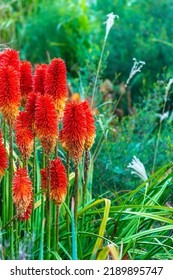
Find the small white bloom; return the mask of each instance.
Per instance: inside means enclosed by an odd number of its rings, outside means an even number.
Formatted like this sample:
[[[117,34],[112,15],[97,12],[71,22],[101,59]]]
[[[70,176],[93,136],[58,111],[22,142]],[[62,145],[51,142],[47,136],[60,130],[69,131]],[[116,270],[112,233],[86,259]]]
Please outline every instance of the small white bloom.
[[[106,24],[106,30],[105,39],[104,40],[106,41],[111,28],[112,28],[113,24],[114,24],[114,20],[115,18],[119,19],[119,16],[118,15],[114,15],[113,12],[107,15],[108,19],[107,18],[106,22],[103,23]]]
[[[141,72],[141,70],[143,66],[144,64],[145,66],[145,62],[144,61],[140,61],[138,62],[136,58],[133,58],[134,63],[132,68],[131,69],[130,74],[126,82],[125,86],[127,87],[130,81],[133,77],[134,75],[135,77],[136,73]]]
[[[165,119],[168,118],[169,114],[169,111],[168,111],[163,114],[155,114],[160,118],[161,122]]]
[[[173,83],[173,78],[171,78],[168,83],[166,87],[166,91],[168,91],[169,93],[170,88]]]
[[[134,156],[132,162],[130,164],[129,163],[127,167],[133,169],[133,172],[132,170],[131,174],[135,174],[136,175],[142,179],[144,181],[148,180],[148,179],[145,168],[142,162],[135,156]]]
[[[168,83],[166,87],[166,92],[164,97],[164,101],[167,102],[167,98],[172,84],[173,84],[173,78],[171,78]]]

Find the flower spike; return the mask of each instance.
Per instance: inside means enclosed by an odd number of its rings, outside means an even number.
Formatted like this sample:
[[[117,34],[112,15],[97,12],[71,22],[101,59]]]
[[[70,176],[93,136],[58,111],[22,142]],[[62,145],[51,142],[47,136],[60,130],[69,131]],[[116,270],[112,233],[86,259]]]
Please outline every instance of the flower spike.
[[[31,127],[27,112],[23,111],[21,112],[20,112],[18,116],[15,124],[16,138],[16,142],[19,150],[21,154],[24,159],[29,159],[30,156],[33,148],[33,140],[34,136],[32,130],[31,132]]]
[[[64,144],[69,152],[70,157],[72,158],[75,164],[78,164],[82,157],[82,155],[84,148],[87,130],[86,120],[86,116],[84,111],[82,102],[74,101],[72,100],[66,105],[64,113],[63,124],[62,132],[61,133],[63,137],[63,140]]]
[[[13,179],[13,200],[16,207],[17,213],[19,215],[19,219],[23,220],[26,219],[26,221],[29,217],[31,213],[33,199],[32,184],[30,179],[28,175],[28,172],[26,168],[21,168],[19,167],[16,172]]]
[[[86,100],[82,102],[84,111],[86,116],[86,123],[87,131],[86,135],[85,148],[86,150],[90,150],[94,142],[94,141],[96,134],[96,128],[94,122],[94,118],[92,112],[92,111],[87,100]]]
[[[19,76],[12,66],[4,66],[0,67],[0,109],[4,118],[7,122],[8,124],[12,125],[14,122],[17,116],[19,111],[20,101],[20,93]]]
[[[61,205],[62,203],[65,199],[67,191],[67,184],[68,186],[66,171],[64,166],[62,163],[61,159],[57,157],[56,159],[51,161],[50,166],[50,196],[56,205]],[[47,172],[46,168],[42,170],[41,171],[41,183],[42,189],[46,189],[47,176]]]
[[[37,64],[35,68],[33,80],[34,92],[39,93],[42,95],[46,94],[45,93],[45,81],[47,69],[48,65],[46,64]]]
[[[45,154],[50,155],[50,154],[53,150],[55,146],[57,137],[58,135],[58,122],[57,115],[53,101],[51,97],[47,95],[40,95],[37,97],[36,104],[36,111],[35,115],[36,125],[36,131],[38,138],[39,138],[44,150]]]
[[[46,93],[50,95],[53,99],[55,103],[55,107],[57,111],[58,115],[59,118],[63,117],[62,116],[65,105],[65,103],[68,97],[68,92],[66,76],[66,66],[64,61],[60,58],[54,58],[48,67],[47,72],[45,83],[45,89]]]
[[[8,160],[6,150],[3,143],[2,133],[0,129],[0,176],[3,176],[4,174],[5,169],[8,167]]]
[[[32,67],[30,62],[28,61],[21,61],[20,68],[20,81],[21,99],[21,105],[24,107],[26,103],[27,97],[30,92],[32,92],[33,83],[32,74]]]
[[[4,50],[1,54],[0,52],[0,67],[3,66],[12,66],[18,73],[19,75],[20,69],[20,63],[19,52],[15,50],[9,48],[9,49]]]

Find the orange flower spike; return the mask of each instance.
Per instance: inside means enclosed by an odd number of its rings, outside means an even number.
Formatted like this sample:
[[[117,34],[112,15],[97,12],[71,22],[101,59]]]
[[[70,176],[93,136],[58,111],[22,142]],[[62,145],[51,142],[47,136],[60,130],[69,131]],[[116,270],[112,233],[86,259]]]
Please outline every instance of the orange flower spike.
[[[63,127],[62,131],[63,135],[63,140],[66,146],[70,156],[76,164],[79,162],[82,157],[82,153],[83,153],[86,136],[87,131],[86,122],[86,118],[85,113],[83,109],[83,105],[82,102],[74,101],[72,100],[66,105],[64,113],[63,123]]]
[[[50,166],[50,196],[56,205],[61,205],[62,203],[65,199],[67,192],[67,187],[68,183],[67,179],[66,170],[61,160],[57,157],[56,159],[51,161]],[[41,170],[41,182],[42,190],[46,190],[47,175],[47,171],[46,168]]]
[[[45,154],[50,155],[50,154],[53,150],[56,144],[56,140],[58,135],[58,120],[57,115],[54,104],[52,98],[48,95],[39,95],[36,101],[36,110],[35,117],[36,131],[38,138],[39,138],[44,150]]]
[[[31,130],[30,119],[29,121],[27,112],[23,111],[21,112],[20,112],[17,118],[15,125],[16,139],[16,143],[21,154],[24,159],[29,159],[33,148],[33,142],[34,136],[32,131]]]
[[[30,179],[28,175],[28,172],[26,168],[18,168],[16,172],[13,179],[13,200],[16,207],[17,213],[19,215],[19,219],[23,220],[24,219],[28,219],[29,217],[29,213],[31,213],[32,212],[28,210],[32,208],[33,195],[32,188],[32,184]]]
[[[25,108],[28,116],[29,121],[30,120],[33,131],[35,130],[35,119],[36,103],[37,97],[40,95],[34,92],[32,92],[28,94],[27,100]]]
[[[19,73],[20,71],[20,63],[19,52],[15,50],[8,48],[10,49],[7,49],[2,52],[1,51],[0,58],[0,67],[3,66],[12,66],[14,69],[15,70]]]
[[[86,119],[87,131],[85,145],[85,149],[90,150],[94,142],[94,141],[96,134],[96,128],[94,123],[94,119],[92,111],[87,100],[86,100],[82,102],[84,111],[85,111]]]
[[[28,61],[21,61],[20,68],[20,81],[21,99],[21,105],[24,107],[26,103],[27,97],[30,92],[32,92],[33,85],[32,70],[32,66],[30,62]]]
[[[45,167],[44,169],[42,169],[40,170],[41,178],[41,189],[45,191],[46,191],[47,185],[47,171]]]
[[[65,199],[67,192],[67,186],[68,184],[67,179],[66,170],[63,164],[62,163],[61,159],[60,159],[57,157],[56,159],[51,161],[50,171],[51,177],[51,188],[50,195],[52,199],[56,205],[60,205]]]
[[[19,219],[23,221],[26,220],[27,221],[29,219],[32,212],[33,202],[33,196],[31,200],[31,201],[28,207],[25,212],[22,216],[19,216]]]
[[[4,66],[0,67],[0,109],[5,120],[11,125],[13,124],[17,116],[19,111],[20,101],[20,91],[19,76],[12,66]]]
[[[3,141],[1,130],[0,131],[0,177],[4,175],[4,172],[5,170],[8,166],[8,160],[6,150],[4,146]]]
[[[36,64],[35,70],[34,73],[33,82],[34,92],[39,93],[42,95],[46,94],[45,93],[45,81],[47,69],[48,65],[46,64]]]
[[[59,133],[59,141],[63,149],[67,152],[68,152],[68,148],[67,148],[63,135],[63,130],[60,130]]]
[[[47,72],[45,83],[45,92],[51,96],[52,96],[53,99],[55,103],[55,107],[57,111],[58,115],[59,118],[63,117],[62,116],[65,105],[65,103],[68,97],[68,90],[66,76],[66,66],[64,61],[60,58],[54,58],[48,67]]]

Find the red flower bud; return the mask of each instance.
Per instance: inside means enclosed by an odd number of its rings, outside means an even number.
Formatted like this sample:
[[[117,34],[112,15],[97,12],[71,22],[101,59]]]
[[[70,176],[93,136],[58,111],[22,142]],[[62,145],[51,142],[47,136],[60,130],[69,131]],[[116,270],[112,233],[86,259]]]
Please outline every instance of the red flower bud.
[[[47,72],[45,83],[45,90],[46,94],[49,94],[53,99],[55,103],[55,107],[57,111],[58,115],[58,117],[62,117],[62,115],[68,95],[67,81],[66,78],[66,69],[65,62],[60,58],[54,58],[48,67]]]
[[[8,167],[8,160],[6,150],[4,146],[3,141],[1,130],[0,131],[0,176],[3,176],[4,174],[5,169]]]

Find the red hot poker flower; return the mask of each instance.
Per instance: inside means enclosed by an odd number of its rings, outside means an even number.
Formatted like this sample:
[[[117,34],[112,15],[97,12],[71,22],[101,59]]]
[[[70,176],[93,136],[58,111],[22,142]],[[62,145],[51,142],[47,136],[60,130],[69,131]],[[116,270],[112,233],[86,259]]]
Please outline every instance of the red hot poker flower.
[[[0,131],[0,176],[3,176],[4,174],[5,169],[8,167],[8,160],[6,150],[4,146],[3,141],[1,130]]]
[[[53,150],[55,146],[57,137],[58,135],[58,122],[57,115],[53,101],[51,97],[47,95],[39,95],[36,101],[36,111],[35,115],[36,125],[36,131],[38,138],[39,138],[44,150],[45,154],[50,154]]]
[[[47,69],[48,65],[46,64],[37,64],[35,68],[33,80],[34,92],[39,93],[42,95],[46,94],[45,93],[45,81]]]
[[[96,134],[96,130],[94,122],[94,118],[92,112],[92,111],[87,100],[86,100],[82,102],[84,111],[86,116],[86,121],[87,131],[86,135],[85,148],[86,150],[90,150],[94,142],[94,141]]]
[[[74,101],[72,100],[67,104],[65,108],[63,122],[63,126],[62,130],[63,140],[67,149],[69,152],[69,154],[73,160],[76,164],[80,161],[84,148],[87,130],[86,123],[86,118],[85,113],[83,109],[83,105],[82,102]]]
[[[60,58],[54,58],[48,67],[47,72],[45,83],[45,92],[51,96],[52,96],[53,99],[55,103],[55,107],[57,111],[59,117],[61,118],[65,105],[65,103],[68,97],[68,92],[66,76],[66,66],[64,61]]]
[[[32,73],[32,66],[30,62],[28,61],[21,61],[20,68],[20,81],[21,99],[21,104],[24,108],[27,98],[28,94],[32,91],[33,84]]]
[[[4,67],[0,67],[0,109],[4,118],[8,123],[8,124],[12,125],[18,114],[20,103],[20,92],[19,77],[17,71],[16,72],[12,66],[6,66]]]
[[[67,148],[63,135],[63,130],[60,130],[59,133],[59,141],[63,149],[67,152],[68,152],[68,148]]]
[[[50,194],[52,199],[56,205],[60,205],[65,199],[67,191],[67,184],[68,186],[67,179],[66,170],[62,162],[59,158],[57,158],[51,162],[50,170],[51,176],[51,192]]]
[[[28,115],[28,119],[30,120],[33,131],[35,130],[35,119],[36,105],[36,101],[39,94],[35,93],[36,92],[32,92],[28,94],[28,96],[27,100],[26,105],[25,107]]]
[[[16,207],[17,213],[19,215],[19,219],[23,220],[24,219],[28,219],[29,217],[29,213],[31,213],[30,209],[32,208],[33,195],[32,188],[32,184],[30,179],[28,175],[28,172],[26,168],[19,168],[16,172],[13,179],[13,200]]]
[[[34,136],[32,131],[31,130],[30,119],[29,121],[27,112],[23,111],[21,112],[20,112],[18,116],[15,124],[16,138],[16,142],[19,150],[21,154],[24,159],[29,159],[30,156],[33,148],[33,140]]]
[[[26,210],[26,211],[23,215],[19,216],[19,219],[23,221],[26,220],[27,221],[29,219],[32,212],[33,200],[33,196],[31,200],[31,201],[27,209]]]
[[[14,69],[15,70],[19,73],[20,69],[20,65],[19,52],[15,50],[9,48],[9,49],[4,50],[0,55],[0,67],[3,66],[12,66]]]
[[[66,171],[64,166],[62,163],[61,159],[60,159],[57,157],[56,159],[51,161],[50,166],[50,196],[56,205],[60,205],[65,199],[67,191],[67,184],[68,186]],[[45,169],[41,170],[41,181],[42,189],[46,189],[47,183],[47,171],[48,170]]]

